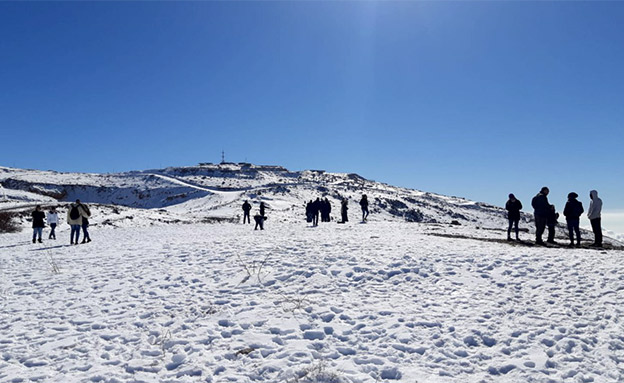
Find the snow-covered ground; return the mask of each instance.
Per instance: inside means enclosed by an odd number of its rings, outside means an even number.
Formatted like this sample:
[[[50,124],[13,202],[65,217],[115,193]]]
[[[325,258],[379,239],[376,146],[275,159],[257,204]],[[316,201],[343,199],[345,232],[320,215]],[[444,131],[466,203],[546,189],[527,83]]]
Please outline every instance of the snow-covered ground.
[[[624,339],[622,320],[624,285],[624,257],[621,251],[529,247],[449,237],[443,235],[504,239],[504,233],[464,226],[378,221],[340,225],[328,223],[315,228],[269,217],[264,231],[254,231],[249,224],[198,224],[115,227],[93,226],[91,244],[68,246],[68,229],[62,225],[56,241],[44,240],[43,244],[30,244],[30,231],[0,235],[0,382],[337,382],[615,382],[624,380]]]

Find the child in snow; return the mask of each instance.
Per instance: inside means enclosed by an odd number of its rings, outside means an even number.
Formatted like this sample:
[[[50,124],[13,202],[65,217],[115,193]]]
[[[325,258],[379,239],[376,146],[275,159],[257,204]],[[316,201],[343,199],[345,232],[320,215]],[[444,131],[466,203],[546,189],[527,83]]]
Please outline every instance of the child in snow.
[[[549,207],[547,218],[548,236],[547,243],[555,244],[556,242],[554,241],[555,233],[555,228],[557,224],[557,220],[559,217],[559,213],[556,212],[555,206],[551,204]]]

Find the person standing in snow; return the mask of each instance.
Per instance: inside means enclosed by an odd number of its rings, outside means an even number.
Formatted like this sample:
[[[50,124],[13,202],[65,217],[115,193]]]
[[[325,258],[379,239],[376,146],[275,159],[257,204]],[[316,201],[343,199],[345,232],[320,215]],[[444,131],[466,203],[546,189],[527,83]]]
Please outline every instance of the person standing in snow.
[[[565,206],[563,214],[566,218],[567,226],[569,234],[570,243],[570,247],[574,247],[574,233],[576,233],[577,246],[581,246],[580,223],[580,217],[584,211],[584,209],[581,202],[577,200],[578,194],[574,192],[568,193],[568,201]]]
[[[263,224],[265,219],[266,221],[266,217],[257,214],[254,216],[255,226],[254,230],[258,230],[258,226],[260,229],[261,230],[263,230]]]
[[[31,213],[32,221],[33,234],[32,243],[36,243],[38,237],[38,242],[42,244],[42,235],[43,229],[45,225],[44,221],[45,217],[45,213],[42,210],[40,205],[37,205],[35,209],[36,210]]]
[[[246,220],[248,224],[249,222],[250,224],[250,212],[252,207],[246,199],[242,207],[244,213],[243,222],[244,224]]]
[[[313,222],[312,212],[312,208],[313,202],[311,199],[306,205],[306,222],[310,223]]]
[[[255,215],[254,217],[255,225],[254,230],[258,230],[259,227],[261,229],[259,230],[264,230],[264,222],[267,218],[264,214],[264,208],[263,210],[264,203],[261,203],[260,208],[260,213]]]
[[[547,219],[550,205],[547,196],[549,193],[548,187],[543,187],[539,193],[532,199],[532,207],[534,208],[534,212],[536,228],[536,244],[543,245],[544,243],[542,239],[542,236],[545,230],[547,223]]]
[[[261,202],[259,208],[260,216],[265,217],[265,210],[266,206],[264,202]]]
[[[596,247],[602,247],[602,243],[603,239],[601,228],[601,220],[602,200],[598,196],[598,192],[595,190],[591,190],[590,193],[591,202],[588,211],[588,217],[590,221],[595,238],[594,243],[589,246]]]
[[[348,202],[347,198],[343,198],[341,202],[341,222],[339,223],[344,223],[348,222]]]
[[[551,204],[549,206],[548,217],[547,215],[548,236],[547,243],[556,244],[554,240],[555,236],[555,230],[559,216],[559,213],[556,212],[555,206]]]
[[[325,222],[330,222],[331,220],[331,204],[327,197],[324,200],[325,219]]]
[[[46,216],[46,219],[51,229],[49,236],[49,239],[56,239],[55,230],[56,227],[58,223],[58,214],[55,207],[53,207],[47,212]]]
[[[323,199],[319,199],[319,205],[320,220],[321,222],[325,222],[326,208],[325,202]]]
[[[89,222],[88,218],[92,215],[87,205],[81,204],[81,205],[84,210],[86,214],[87,215],[83,215],[82,220],[83,239],[82,244],[86,243],[91,242],[90,236],[88,232]]]
[[[319,215],[321,208],[321,203],[320,198],[316,197],[318,198],[313,202],[312,207],[312,212],[313,226],[318,226],[319,216]]]
[[[359,203],[361,207],[362,211],[362,222],[366,222],[369,212],[368,208],[369,204],[367,198],[368,197],[364,194],[361,199]]]
[[[511,230],[515,225],[515,230],[516,240],[520,241],[519,236],[519,230],[518,226],[520,218],[520,211],[522,208],[522,203],[517,199],[513,193],[509,193],[509,199],[506,203],[505,207],[508,212],[508,228],[507,233],[508,235],[507,240],[511,241]]]
[[[67,214],[67,223],[71,226],[70,239],[70,244],[74,245],[75,243],[77,246],[79,238],[81,227],[83,222],[82,218],[86,216],[88,219],[88,216],[84,208],[79,199],[77,199],[75,203],[70,204]],[[75,236],[75,241],[73,240]]]

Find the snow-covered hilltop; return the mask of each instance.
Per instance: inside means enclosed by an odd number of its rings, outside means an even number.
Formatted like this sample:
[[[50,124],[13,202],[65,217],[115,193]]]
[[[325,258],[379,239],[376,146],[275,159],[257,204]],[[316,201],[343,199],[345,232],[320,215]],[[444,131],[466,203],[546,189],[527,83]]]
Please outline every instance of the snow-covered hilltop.
[[[455,197],[451,197],[397,187],[365,179],[357,174],[331,173],[320,170],[290,171],[280,166],[263,166],[244,163],[225,163],[160,169],[112,174],[65,173],[50,171],[28,170],[0,167],[0,182],[6,195],[6,200],[0,203],[0,209],[30,207],[34,203],[54,204],[70,202],[78,198],[87,203],[100,205],[104,209],[114,206],[158,212],[159,219],[164,214],[179,220],[226,219],[236,220],[241,213],[240,206],[244,200],[250,200],[256,206],[262,200],[270,206],[272,216],[285,221],[301,221],[304,216],[304,202],[319,197],[328,198],[333,206],[333,216],[337,218],[341,199],[347,197],[349,201],[351,219],[357,219],[359,212],[358,202],[362,194],[366,194],[371,204],[371,219],[376,220],[442,223],[470,224],[474,226],[497,227],[504,225],[504,211],[500,208]],[[145,211],[136,214],[147,215]]]
[[[589,249],[590,234],[584,233],[582,248],[543,247],[527,242],[505,242],[505,217],[503,209],[458,198],[390,186],[354,175],[310,170],[295,172],[279,167],[244,164],[205,165],[113,174],[82,174],[0,168],[0,211],[18,211],[23,229],[34,204],[61,206],[77,198],[90,204],[93,217],[92,243],[69,245],[69,226],[59,225],[58,240],[44,238],[43,243],[32,243],[29,231],[0,234],[0,363],[0,382],[216,382],[355,383],[384,382],[623,382],[624,340],[621,334],[623,248],[616,240],[605,240],[605,249]],[[304,220],[304,202],[321,196],[330,199],[336,218],[340,199],[349,198],[351,221],[341,225],[324,223],[313,229]],[[242,201],[253,201],[255,213],[260,200],[269,205],[267,230],[254,232],[253,225],[239,225]],[[359,198],[367,193],[371,209],[370,223],[360,224]],[[532,239],[533,226],[524,215],[522,239]],[[556,240],[566,244],[566,231],[560,226]]]

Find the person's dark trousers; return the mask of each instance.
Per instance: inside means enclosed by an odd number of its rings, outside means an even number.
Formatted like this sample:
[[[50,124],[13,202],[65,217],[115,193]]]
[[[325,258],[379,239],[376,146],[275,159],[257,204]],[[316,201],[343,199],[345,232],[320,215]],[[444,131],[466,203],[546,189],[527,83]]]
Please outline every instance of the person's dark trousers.
[[[342,212],[341,216],[342,220],[343,223],[348,222],[348,216],[346,212]]]
[[[92,241],[90,239],[90,237],[88,231],[88,225],[84,225],[83,223],[82,227],[83,233],[83,243]]]
[[[576,233],[577,243],[578,246],[581,242],[580,229],[579,225],[580,223],[578,219],[575,220],[569,220],[568,219],[567,224],[569,235],[569,237],[571,245],[575,244],[574,243],[574,233]]]
[[[511,219],[509,220],[508,231],[508,238],[511,238],[511,232],[513,227],[515,227],[515,231],[516,239],[519,239],[519,230],[518,226],[519,224],[519,220]]]
[[[51,231],[49,235],[49,239],[56,239],[55,230],[55,229],[57,225],[56,223],[50,223]]]
[[[554,242],[555,234],[555,225],[548,225],[548,237],[547,241],[551,243]]]
[[[317,213],[316,212],[313,216],[313,226],[318,226],[319,214]]]
[[[72,224],[71,226],[70,241],[72,244],[76,243],[77,244],[78,242],[80,233],[81,225],[76,224]],[[74,234],[75,236],[75,243],[74,241]]]
[[[545,216],[540,216],[536,215],[535,217],[536,231],[536,242],[538,243],[543,243],[542,236],[545,230],[547,223],[547,217]]]
[[[590,221],[595,238],[594,243],[597,246],[602,246],[602,242],[603,238],[602,239],[601,222],[601,218],[591,219]]]
[[[257,230],[259,226],[261,231],[262,229],[263,231],[263,227],[264,217],[260,216],[255,216],[254,218],[255,222],[255,226],[254,230]]]
[[[243,222],[244,224],[246,220],[248,224],[249,222],[250,224],[250,213],[248,212],[244,212]]]

